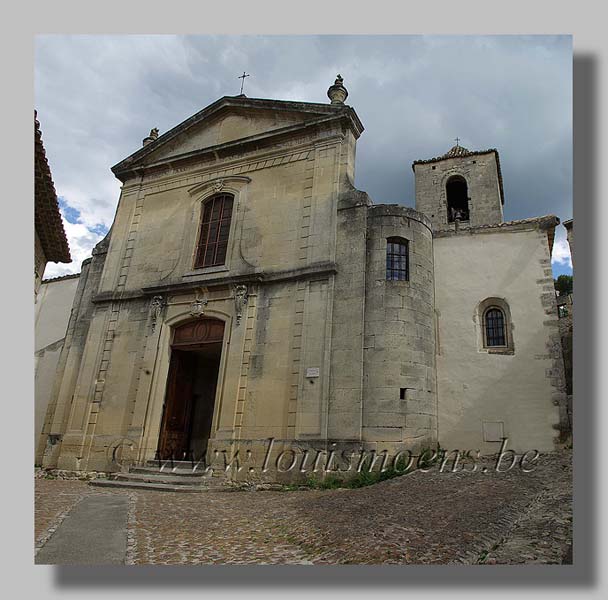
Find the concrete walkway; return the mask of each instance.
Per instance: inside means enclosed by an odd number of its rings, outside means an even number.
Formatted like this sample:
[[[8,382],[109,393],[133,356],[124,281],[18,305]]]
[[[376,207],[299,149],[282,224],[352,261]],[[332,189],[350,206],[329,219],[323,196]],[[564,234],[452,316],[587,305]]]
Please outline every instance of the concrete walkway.
[[[128,495],[93,495],[84,498],[73,508],[35,557],[35,564],[76,565],[125,564],[127,541]]]

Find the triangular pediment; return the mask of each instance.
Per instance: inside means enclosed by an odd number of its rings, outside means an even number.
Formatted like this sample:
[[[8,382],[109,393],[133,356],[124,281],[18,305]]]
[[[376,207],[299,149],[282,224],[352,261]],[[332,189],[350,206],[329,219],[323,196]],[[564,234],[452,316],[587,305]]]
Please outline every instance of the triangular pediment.
[[[311,115],[307,113],[287,112],[282,111],[278,112],[268,110],[228,108],[220,114],[195,124],[186,131],[148,155],[144,162],[149,164],[164,159],[181,155],[265,133],[291,126],[301,124],[310,119]]]
[[[339,107],[321,104],[266,100],[241,97],[225,97],[196,114],[156,139],[113,167],[113,171],[118,177],[126,170],[153,165],[191,155],[195,153],[244,140],[256,139],[260,137],[297,129],[310,123],[347,114],[360,125],[352,108],[343,105]]]

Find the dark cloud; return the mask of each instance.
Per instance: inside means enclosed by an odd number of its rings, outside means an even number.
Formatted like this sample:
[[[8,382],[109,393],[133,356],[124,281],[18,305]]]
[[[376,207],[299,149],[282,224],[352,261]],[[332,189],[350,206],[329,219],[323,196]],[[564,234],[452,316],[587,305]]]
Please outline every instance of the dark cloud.
[[[238,75],[244,70],[251,74],[244,85],[247,96],[320,102],[327,102],[326,91],[339,71],[350,93],[347,102],[355,108],[366,129],[358,143],[356,185],[369,193],[375,202],[414,204],[412,160],[440,155],[452,146],[456,135],[468,149],[497,148],[500,153],[506,193],[505,216],[509,220],[553,212],[564,219],[572,216],[572,125],[571,38],[567,36],[57,36],[37,37],[35,81],[36,103],[57,191],[93,232],[110,226],[120,189],[108,168],[140,147],[142,139],[154,125],[165,131],[220,97],[239,93]]]

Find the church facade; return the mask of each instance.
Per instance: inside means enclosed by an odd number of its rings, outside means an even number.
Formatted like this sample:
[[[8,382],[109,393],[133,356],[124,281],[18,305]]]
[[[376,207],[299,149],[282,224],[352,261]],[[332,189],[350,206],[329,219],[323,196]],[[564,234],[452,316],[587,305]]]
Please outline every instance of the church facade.
[[[161,136],[153,129],[139,150],[111,169],[123,184],[113,226],[83,265],[42,433],[38,437],[36,462],[46,468],[115,471],[117,450],[139,465],[155,458],[211,458],[219,452],[246,453],[255,470],[286,449],[404,451],[438,447],[494,453],[506,437],[514,450],[551,451],[559,444],[566,403],[564,375],[550,258],[557,217],[549,215],[504,223],[502,178],[497,150],[469,151],[457,145],[439,158],[415,161],[416,210],[399,205],[376,204],[353,185],[356,143],[364,129],[353,108],[345,104],[347,93],[340,76],[328,92],[328,105],[225,96]]]

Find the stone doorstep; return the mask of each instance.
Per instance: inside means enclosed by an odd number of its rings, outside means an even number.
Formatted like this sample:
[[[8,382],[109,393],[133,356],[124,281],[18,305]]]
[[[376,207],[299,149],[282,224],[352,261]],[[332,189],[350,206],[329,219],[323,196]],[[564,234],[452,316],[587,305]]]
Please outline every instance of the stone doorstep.
[[[162,466],[167,469],[171,468],[171,464],[177,468],[187,468],[192,469],[193,465],[200,464],[189,460],[168,460],[160,461],[153,459],[146,461],[145,466],[146,467],[154,468],[158,470]]]
[[[224,491],[229,491],[231,487],[224,485],[227,479],[217,476],[213,477],[213,473],[206,472],[203,470],[193,471],[193,464],[188,461],[174,461],[173,463],[165,464],[161,467],[158,462],[154,463],[149,462],[146,466],[132,466],[128,472],[115,473],[107,480],[98,480],[90,481],[91,485],[102,487],[127,488],[132,489],[181,492],[202,492],[211,490]]]
[[[193,471],[192,468],[181,468],[175,467],[173,468],[167,467],[161,470],[157,467],[146,466],[130,467],[128,474],[144,474],[152,476],[165,476],[174,475],[182,477],[195,478],[202,478],[208,481],[219,478],[211,475],[202,470]],[[121,475],[126,475],[126,473],[121,473]]]
[[[182,474],[186,474],[187,473],[200,476],[206,473],[204,466],[196,466],[200,463],[194,463],[191,461],[186,460],[182,461],[163,461],[160,466],[158,460],[148,460],[144,466],[131,466],[129,471],[134,472],[139,469],[151,470],[160,473],[174,472]],[[223,477],[223,474],[214,467],[211,472],[213,477]]]
[[[212,481],[210,477],[185,475],[174,473],[138,473],[131,472],[127,473],[118,473],[112,476],[110,480],[119,481],[128,481],[156,483],[165,483],[173,485],[182,485],[216,487],[222,484],[218,481]]]
[[[135,489],[143,491],[148,490],[187,493],[201,493],[210,491],[211,487],[200,485],[196,486],[190,485],[177,485],[159,482],[156,483],[144,481],[114,480],[94,480],[88,483],[93,486],[109,488],[120,488]],[[220,488],[213,488],[219,490]]]

